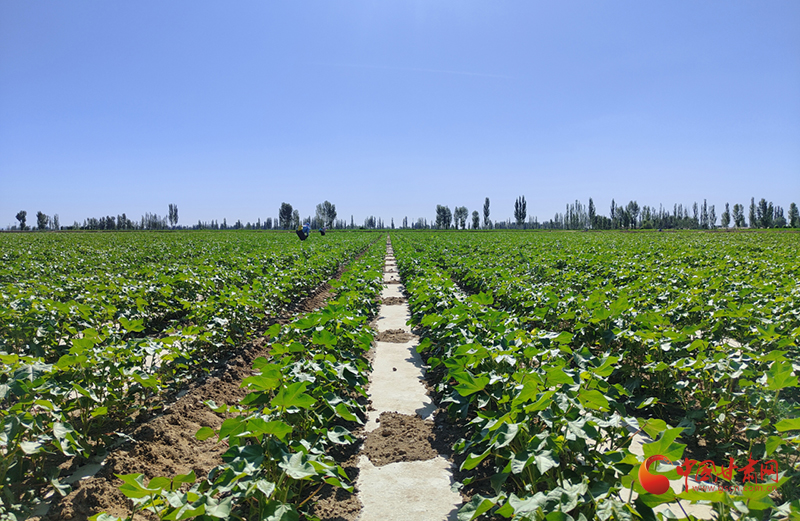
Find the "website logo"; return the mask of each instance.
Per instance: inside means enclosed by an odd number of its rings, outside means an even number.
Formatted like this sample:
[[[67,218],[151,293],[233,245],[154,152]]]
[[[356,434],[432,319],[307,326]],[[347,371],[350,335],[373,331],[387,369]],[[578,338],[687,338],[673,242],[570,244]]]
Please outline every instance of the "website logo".
[[[660,495],[666,492],[670,487],[670,483],[667,477],[659,474],[652,474],[649,470],[652,464],[658,461],[665,461],[671,463],[669,459],[662,455],[653,455],[645,460],[641,465],[638,472],[639,481],[644,489],[651,494]]]

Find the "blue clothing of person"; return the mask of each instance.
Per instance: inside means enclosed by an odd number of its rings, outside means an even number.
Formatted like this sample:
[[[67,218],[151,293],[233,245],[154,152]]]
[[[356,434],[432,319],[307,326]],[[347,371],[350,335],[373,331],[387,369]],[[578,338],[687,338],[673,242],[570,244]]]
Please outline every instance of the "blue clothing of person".
[[[307,223],[305,223],[302,229],[303,231],[306,235],[309,234],[310,230],[310,225]]]

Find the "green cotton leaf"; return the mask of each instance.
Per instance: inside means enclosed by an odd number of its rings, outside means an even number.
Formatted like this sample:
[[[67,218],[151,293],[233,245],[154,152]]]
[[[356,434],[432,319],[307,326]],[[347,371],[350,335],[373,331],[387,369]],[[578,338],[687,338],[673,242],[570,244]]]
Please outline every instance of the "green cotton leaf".
[[[130,321],[126,317],[122,316],[118,319],[123,328],[129,332],[140,332],[144,330],[143,319],[138,319]]]
[[[132,474],[122,475],[116,474],[114,475],[123,481],[123,485],[118,488],[125,496],[134,499],[148,497],[157,491],[148,489],[144,484],[144,474]]]
[[[261,519],[264,521],[299,521],[300,517],[293,504],[291,504],[273,500],[268,503],[265,510],[265,514]]]
[[[482,292],[477,294],[470,297],[471,300],[481,305],[488,306],[492,305],[494,303],[494,299],[491,293]]]
[[[545,450],[535,456],[534,463],[541,474],[545,474],[549,469],[559,466],[558,458],[549,450]]]
[[[209,438],[214,435],[215,431],[210,427],[204,426],[199,429],[195,434],[195,438],[201,441],[203,441]]]
[[[229,519],[231,511],[231,507],[232,497],[228,497],[222,500],[217,500],[212,497],[208,497],[205,507],[205,514],[212,517],[223,519]]]
[[[565,331],[563,331],[552,340],[560,344],[567,344],[571,342],[573,338],[573,334],[569,332]]]
[[[147,486],[148,489],[160,491],[164,489],[170,490],[171,480],[166,477],[153,477],[149,482]]]
[[[296,382],[280,390],[270,403],[274,407],[287,408],[292,407],[309,408],[314,405],[315,399],[304,392],[309,382]]]
[[[794,419],[784,419],[775,424],[775,427],[778,432],[784,432],[792,430],[800,430],[800,418],[796,418]]]
[[[329,440],[333,443],[341,445],[348,445],[354,441],[350,431],[341,426],[335,426],[327,431],[326,435]]]
[[[521,498],[512,493],[509,497],[508,502],[497,512],[504,511],[508,514],[499,514],[509,517],[514,517],[520,519],[536,519],[538,516],[538,512],[547,502],[548,497],[540,491],[532,496]]]
[[[536,396],[538,391],[540,387],[538,382],[532,379],[528,379],[519,393],[512,401],[512,405],[516,407],[520,404],[525,403],[532,400]]]
[[[615,364],[616,364],[619,358],[615,356],[609,356],[603,360],[603,363],[598,367],[592,369],[593,373],[602,378],[606,378],[612,374],[615,368]]]
[[[252,389],[260,391],[269,391],[278,387],[282,377],[280,366],[273,364],[257,367],[254,365],[254,369],[258,370],[260,374],[251,376],[243,379],[242,384],[243,388],[246,386]]]
[[[196,480],[196,476],[194,470],[187,474],[178,474],[173,478],[172,483],[171,490],[175,490],[179,489],[181,485],[194,483]]]
[[[79,366],[83,364],[88,360],[87,356],[83,355],[72,355],[68,354],[60,357],[58,361],[55,363],[55,367],[62,370],[66,369],[75,365]]]
[[[416,348],[417,353],[421,353],[429,348],[433,343],[429,337],[424,337],[419,343]]]
[[[202,504],[197,507],[192,508],[190,504],[184,504],[177,510],[163,518],[166,521],[173,519],[176,521],[181,521],[187,519],[192,519],[202,515],[205,513],[205,505]]]
[[[224,439],[233,437],[245,431],[246,425],[242,418],[229,418],[224,420],[220,428],[219,435],[220,441]]]
[[[798,387],[798,377],[793,375],[793,367],[790,361],[777,362],[777,360],[766,374],[767,378],[767,389],[774,391],[789,387]]]
[[[609,403],[606,397],[598,390],[590,390],[586,391],[579,391],[578,398],[582,405],[588,409],[593,409],[603,411],[607,411],[609,407]]]
[[[535,456],[532,452],[524,451],[519,453],[514,454],[510,463],[510,469],[512,474],[516,475],[521,473],[533,460]]]
[[[777,436],[770,436],[767,440],[765,446],[766,451],[766,455],[770,455],[780,446],[784,443],[783,439]]]
[[[642,425],[641,429],[647,433],[651,438],[656,439],[660,433],[667,429],[667,425],[665,421],[658,419],[647,419]]]
[[[468,455],[462,464],[460,470],[470,470],[476,467],[490,454],[489,449],[483,453],[479,455],[472,453],[468,454]]]
[[[622,296],[608,307],[612,315],[616,317],[628,310],[630,306],[626,297]]]
[[[350,412],[346,405],[343,403],[339,403],[335,408],[337,415],[348,421],[352,421],[356,422],[361,423],[357,416]]]
[[[72,338],[73,349],[70,350],[76,354],[79,354],[83,352],[88,349],[92,349],[98,342],[100,340],[96,337],[89,336],[91,337],[77,338]]]
[[[324,329],[320,331],[314,331],[312,335],[312,341],[314,344],[326,346],[332,346],[336,345],[338,340],[337,336],[333,334],[328,331]]]
[[[547,375],[546,382],[547,387],[560,386],[565,384],[568,385],[574,385],[575,383],[573,377],[566,373],[564,367],[551,367],[546,371]]]
[[[25,454],[30,455],[38,453],[42,447],[42,443],[35,441],[22,441],[19,445],[22,450]]]
[[[249,420],[247,424],[247,430],[256,435],[266,434],[275,436],[281,440],[285,440],[286,436],[292,432],[293,427],[281,421],[266,421],[262,418],[254,417]]]
[[[511,424],[505,423],[499,427],[491,445],[492,448],[497,449],[504,447],[511,443],[518,433],[519,431],[519,424]]]
[[[458,521],[471,521],[477,518],[492,508],[496,504],[493,499],[484,497],[479,494],[475,494],[472,498],[471,501],[463,505],[459,510],[457,516]]]
[[[525,412],[529,413],[532,412],[543,410],[550,406],[552,402],[551,398],[555,393],[555,391],[547,391],[542,393],[539,399],[534,403],[530,405],[524,407]]]
[[[468,371],[464,371],[454,375],[454,378],[461,383],[453,388],[462,396],[467,396],[482,391],[489,383],[491,379],[487,376],[476,377]]]
[[[305,318],[300,318],[289,324],[294,328],[302,331],[310,329],[315,328],[318,322],[309,317],[303,317]]]
[[[132,377],[135,381],[141,385],[146,388],[154,389],[158,388],[158,380],[151,376],[143,376],[137,373],[133,373]]]
[[[672,428],[664,431],[661,437],[657,440],[651,443],[646,444],[642,447],[645,458],[655,455],[662,455],[666,457],[671,461],[676,461],[680,459],[686,446],[685,444],[675,443],[674,440],[679,436],[683,429],[681,428]]]
[[[107,407],[103,406],[104,407],[99,407],[94,409],[90,414],[93,418],[95,418],[99,416],[103,416],[108,414],[108,410]]]
[[[265,479],[259,479],[255,484],[257,489],[264,494],[266,498],[272,497],[271,496],[274,491],[276,487],[275,483],[269,481]]]
[[[50,481],[51,484],[61,497],[66,497],[72,490],[70,485],[65,483],[61,483],[57,478],[52,478]]]
[[[317,471],[312,464],[308,455],[303,453],[294,453],[287,459],[285,458],[278,466],[283,469],[289,477],[298,480],[317,475]]]

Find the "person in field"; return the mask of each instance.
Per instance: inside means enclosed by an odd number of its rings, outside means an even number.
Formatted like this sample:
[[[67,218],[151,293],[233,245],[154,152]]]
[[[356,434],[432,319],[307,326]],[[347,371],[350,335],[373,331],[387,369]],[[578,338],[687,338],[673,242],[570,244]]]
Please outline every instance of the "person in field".
[[[309,223],[304,223],[302,227],[303,228],[297,228],[296,233],[300,239],[302,241],[306,240],[310,234],[310,227]]]

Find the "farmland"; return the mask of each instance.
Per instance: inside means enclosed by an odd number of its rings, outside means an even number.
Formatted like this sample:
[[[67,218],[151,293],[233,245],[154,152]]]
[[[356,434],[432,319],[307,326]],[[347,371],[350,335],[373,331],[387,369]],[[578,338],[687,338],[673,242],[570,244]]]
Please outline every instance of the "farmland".
[[[798,235],[620,234],[505,234],[400,235],[393,242],[415,322],[423,331],[425,353],[441,403],[466,423],[466,436],[455,448],[461,455],[461,469],[473,472],[462,483],[476,492],[461,513],[467,520],[490,510],[507,518],[555,511],[601,519],[652,515],[651,507],[675,501],[675,494],[643,495],[631,505],[626,488],[645,493],[635,478],[637,460],[629,450],[630,429],[642,430],[658,441],[645,447],[645,456],[661,454],[673,462],[688,456],[701,462],[713,461],[710,479],[724,480],[721,463],[744,466],[749,457],[773,460],[781,470],[772,477],[779,483],[783,501],[797,511],[798,490],[797,347],[800,325],[799,245]],[[744,491],[738,498],[718,492],[683,492],[683,500],[711,500],[720,518],[735,514],[760,519],[768,509],[780,517],[766,491]]]
[[[435,399],[464,437],[453,446],[464,503],[458,517],[469,520],[485,515],[516,519],[650,518],[659,503],[675,504],[676,494],[647,494],[635,477],[642,460],[630,451],[631,432],[644,432],[654,440],[644,454],[716,462],[713,479],[722,481],[721,463],[775,460],[777,490],[730,493],[685,491],[677,496],[684,502],[709,500],[721,518],[780,518],[799,511],[798,339],[800,332],[800,234],[418,232],[392,231],[391,240]],[[46,490],[63,488],[57,463],[69,458],[87,460],[107,450],[191,382],[256,337],[264,339],[269,349],[252,361],[253,372],[242,383],[245,395],[229,404],[205,404],[221,416],[221,424],[200,428],[195,438],[220,442],[228,449],[207,477],[188,472],[165,476],[125,475],[120,483],[125,496],[164,519],[294,519],[305,513],[322,485],[351,489],[348,476],[331,456],[336,448],[356,443],[353,432],[363,420],[372,329],[382,278],[384,234],[333,233],[302,244],[291,234],[249,232],[193,233],[25,234],[0,236],[0,349],[4,366],[0,377],[3,510],[22,511]],[[293,317],[292,305],[308,297],[329,280],[332,294],[316,311]],[[350,269],[331,281],[344,265]]]

